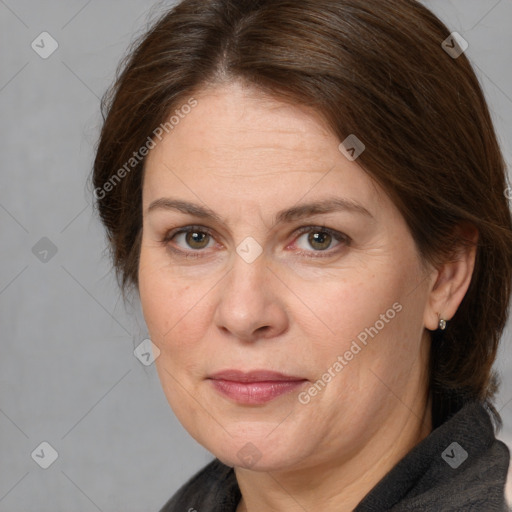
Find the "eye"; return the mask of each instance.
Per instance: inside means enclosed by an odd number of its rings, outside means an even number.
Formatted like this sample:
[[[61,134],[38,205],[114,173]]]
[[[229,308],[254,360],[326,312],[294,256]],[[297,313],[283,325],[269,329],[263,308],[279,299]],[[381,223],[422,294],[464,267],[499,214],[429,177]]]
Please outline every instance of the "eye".
[[[172,241],[179,247],[186,250],[200,251],[214,245],[214,240],[211,233],[204,228],[197,226],[188,226],[171,232],[167,234],[162,242],[167,245]]]
[[[331,256],[350,244],[351,240],[348,236],[340,232],[321,226],[304,226],[298,230],[298,236],[294,242],[295,248],[299,248],[299,255],[309,257],[324,257]],[[193,258],[203,256],[207,254],[204,250],[215,246],[216,242],[212,232],[207,228],[200,226],[187,226],[185,227],[173,230],[166,234],[161,243],[171,251],[179,256],[183,256],[189,258]],[[335,249],[340,246],[339,250]],[[334,246],[335,250],[331,250]]]
[[[300,228],[299,233],[301,235],[297,238],[295,243],[299,249],[308,252],[326,252],[334,246],[340,245],[345,246],[350,244],[350,238],[342,233],[325,227],[311,226]],[[330,256],[334,251],[328,251]]]

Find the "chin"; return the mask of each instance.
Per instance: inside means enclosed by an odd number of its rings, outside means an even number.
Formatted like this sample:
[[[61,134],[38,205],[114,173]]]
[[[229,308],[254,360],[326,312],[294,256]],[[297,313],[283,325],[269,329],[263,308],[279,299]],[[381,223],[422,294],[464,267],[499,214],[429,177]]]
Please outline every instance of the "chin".
[[[207,439],[200,435],[195,438],[198,442],[222,462],[228,466],[247,469],[255,471],[280,471],[298,467],[307,456],[307,448],[302,440],[297,440],[283,429],[279,436],[268,437],[267,433],[251,436],[246,434],[230,435],[223,431],[218,437],[209,435]],[[297,445],[302,445],[302,450],[297,450]]]

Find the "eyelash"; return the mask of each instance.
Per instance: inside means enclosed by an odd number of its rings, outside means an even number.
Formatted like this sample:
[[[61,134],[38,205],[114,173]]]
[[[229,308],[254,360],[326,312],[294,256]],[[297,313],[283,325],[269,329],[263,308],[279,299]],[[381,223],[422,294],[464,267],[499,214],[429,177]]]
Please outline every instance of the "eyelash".
[[[191,225],[168,232],[160,242],[163,245],[177,255],[188,258],[196,258],[203,257],[201,253],[206,252],[203,250],[198,250],[184,251],[171,246],[170,242],[178,235],[184,233],[197,232],[208,235],[210,237],[214,238],[213,232],[206,227],[195,225]],[[348,247],[352,241],[350,237],[342,233],[323,226],[304,226],[295,231],[296,240],[305,233],[324,233],[329,235],[334,239]],[[308,251],[301,250],[297,254],[310,258],[324,258],[332,256],[339,251],[334,250],[314,251],[316,250]]]

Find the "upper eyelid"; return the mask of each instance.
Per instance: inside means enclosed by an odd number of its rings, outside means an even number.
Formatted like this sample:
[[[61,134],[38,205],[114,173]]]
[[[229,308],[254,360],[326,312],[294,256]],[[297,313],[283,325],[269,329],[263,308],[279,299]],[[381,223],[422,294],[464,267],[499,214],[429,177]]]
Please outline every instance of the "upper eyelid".
[[[185,232],[189,232],[195,230],[206,233],[212,236],[218,232],[211,228],[205,226],[199,225],[188,225],[182,227],[173,229],[166,232],[164,236],[167,237],[167,236],[171,237]],[[308,225],[301,226],[292,230],[292,234],[295,233],[301,233],[305,232],[309,230],[311,231],[316,229],[319,231],[323,230],[324,231],[343,236],[349,238],[344,233],[332,228],[325,226],[312,224]]]
[[[213,237],[216,231],[211,229],[204,226],[194,225],[189,225],[182,227],[173,229],[165,232],[163,237],[163,241],[167,240],[171,240],[171,239],[179,234],[186,233],[190,232],[195,230],[199,232],[203,232]]]

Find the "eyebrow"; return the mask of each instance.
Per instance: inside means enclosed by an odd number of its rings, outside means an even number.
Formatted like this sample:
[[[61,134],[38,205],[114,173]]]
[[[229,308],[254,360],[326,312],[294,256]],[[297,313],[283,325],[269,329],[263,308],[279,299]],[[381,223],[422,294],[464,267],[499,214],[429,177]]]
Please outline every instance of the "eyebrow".
[[[373,219],[373,215],[362,205],[352,200],[343,198],[333,197],[318,201],[304,204],[285,209],[278,212],[275,218],[275,224],[284,223],[289,223],[300,219],[319,214],[324,214],[341,211],[356,213],[366,216]],[[159,198],[151,203],[147,209],[147,213],[159,209],[179,211],[183,213],[192,215],[197,217],[214,221],[218,223],[223,223],[222,218],[212,210],[207,207],[185,201],[168,198]]]

